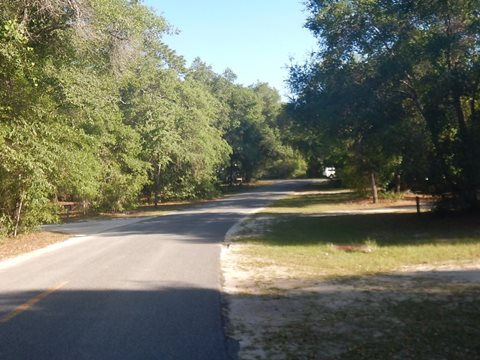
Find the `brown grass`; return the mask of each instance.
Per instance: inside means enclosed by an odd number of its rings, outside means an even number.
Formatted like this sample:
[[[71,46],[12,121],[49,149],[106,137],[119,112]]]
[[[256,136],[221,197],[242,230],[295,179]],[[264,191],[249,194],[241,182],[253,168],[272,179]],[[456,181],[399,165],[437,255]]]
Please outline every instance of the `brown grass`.
[[[41,231],[43,232],[37,232],[19,235],[16,237],[9,237],[0,239],[0,260],[2,260],[36,250],[58,242],[62,242],[72,236],[71,235],[62,233]]]

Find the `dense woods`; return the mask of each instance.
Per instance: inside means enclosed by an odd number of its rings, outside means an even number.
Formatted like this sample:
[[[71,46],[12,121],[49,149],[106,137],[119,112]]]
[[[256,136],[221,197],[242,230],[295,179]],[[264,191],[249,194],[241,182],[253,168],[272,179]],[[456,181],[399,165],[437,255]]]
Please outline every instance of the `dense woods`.
[[[304,149],[312,173],[321,165],[334,166],[341,169],[340,175],[347,184],[358,188],[403,189],[411,188],[443,196],[442,204],[449,209],[479,208],[480,194],[480,65],[480,2],[476,0],[434,0],[430,1],[392,0],[373,1],[369,0],[308,0],[307,4],[310,15],[306,25],[318,39],[318,49],[307,63],[292,66],[289,82],[295,96],[289,107],[291,131],[298,147]]]
[[[56,219],[59,201],[72,201],[84,204],[85,209],[120,211],[135,206],[142,198],[157,203],[165,199],[209,196],[217,191],[219,183],[237,177],[249,179],[265,175],[290,176],[302,166],[301,156],[282,142],[277,122],[282,109],[278,92],[261,82],[248,87],[236,84],[234,73],[228,69],[222,74],[218,74],[200,60],[187,67],[183,58],[163,43],[161,38],[172,30],[168,23],[138,1],[114,0],[14,0],[0,2],[0,232],[13,234]]]

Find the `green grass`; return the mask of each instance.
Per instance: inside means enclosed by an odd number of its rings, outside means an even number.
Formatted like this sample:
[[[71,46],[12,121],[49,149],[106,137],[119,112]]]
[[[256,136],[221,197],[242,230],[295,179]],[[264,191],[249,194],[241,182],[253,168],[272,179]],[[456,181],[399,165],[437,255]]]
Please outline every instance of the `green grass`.
[[[338,183],[326,182],[307,185],[295,194],[276,201],[270,206],[266,212],[277,214],[313,214],[323,212],[344,212],[350,210],[370,210],[388,207],[390,208],[410,206],[415,212],[415,200],[414,195],[405,193],[397,194],[385,192],[379,194],[379,203],[373,204],[371,198],[363,195],[355,191],[339,187]],[[427,205],[431,204],[431,198],[421,198],[421,205]]]
[[[403,266],[421,264],[435,264],[454,261],[466,261],[480,258],[480,220],[475,216],[438,217],[430,213],[420,215],[414,214],[380,214],[326,217],[290,217],[279,222],[266,234],[245,240],[250,246],[246,248],[247,255],[258,263],[263,259],[267,263],[277,263],[288,268],[294,274],[303,277],[362,275],[394,270]],[[366,245],[369,252],[356,251],[350,252],[342,250],[342,245]]]
[[[267,211],[271,213],[296,213],[300,212],[304,213],[334,210],[341,208],[345,209],[345,208],[353,206],[358,207],[358,201],[364,199],[356,193],[352,191],[345,190],[343,191],[334,190],[330,191],[322,191],[322,194],[309,194],[289,197],[276,201]]]

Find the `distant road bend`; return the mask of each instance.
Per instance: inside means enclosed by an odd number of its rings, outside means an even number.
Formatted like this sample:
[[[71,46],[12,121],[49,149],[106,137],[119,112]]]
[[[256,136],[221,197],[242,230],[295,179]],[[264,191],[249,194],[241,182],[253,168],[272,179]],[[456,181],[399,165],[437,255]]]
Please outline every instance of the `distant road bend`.
[[[263,207],[272,200],[305,185],[303,181],[281,181],[272,186],[210,202],[168,215],[148,219],[97,233],[93,223],[88,237],[74,239],[52,251],[35,254],[21,260],[0,262],[0,359],[63,359],[203,359],[210,360],[230,358],[221,318],[220,246],[228,229],[245,216]]]

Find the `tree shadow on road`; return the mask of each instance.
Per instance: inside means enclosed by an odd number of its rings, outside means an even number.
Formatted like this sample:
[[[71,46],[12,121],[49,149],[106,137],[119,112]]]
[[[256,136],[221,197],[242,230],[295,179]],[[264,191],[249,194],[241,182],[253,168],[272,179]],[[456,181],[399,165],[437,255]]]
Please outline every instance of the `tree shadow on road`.
[[[221,296],[218,290],[195,288],[180,284],[174,286],[131,282],[126,284],[132,290],[103,290],[61,289],[50,294],[6,322],[0,322],[0,356],[1,360],[14,359],[200,359],[210,360],[226,358],[227,351],[226,340],[223,334],[223,321],[221,315]],[[13,311],[20,305],[39,297],[42,291],[25,291],[0,294],[0,319]]]

